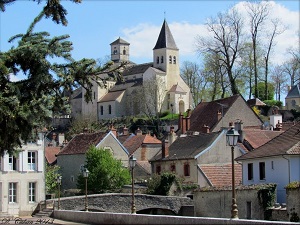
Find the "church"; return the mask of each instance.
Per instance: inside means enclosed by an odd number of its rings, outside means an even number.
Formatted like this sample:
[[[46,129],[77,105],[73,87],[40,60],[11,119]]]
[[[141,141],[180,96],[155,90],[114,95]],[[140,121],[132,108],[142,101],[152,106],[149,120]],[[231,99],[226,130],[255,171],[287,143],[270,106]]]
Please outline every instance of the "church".
[[[82,116],[84,118],[89,118],[94,121],[116,118],[126,116],[146,115],[159,113],[167,111],[171,113],[177,113],[184,112],[190,108],[191,100],[190,88],[188,86],[180,76],[179,54],[179,50],[175,42],[166,20],[164,20],[156,43],[153,49],[153,61],[148,63],[136,64],[130,61],[130,43],[120,38],[111,43],[111,59],[116,65],[126,61],[126,66],[121,75],[122,79],[120,82],[109,78],[108,74],[102,74],[98,77],[106,80],[106,86],[100,86],[95,83],[92,88],[92,101],[87,103],[84,99],[84,87],[74,92],[71,102],[72,108],[72,117]]]

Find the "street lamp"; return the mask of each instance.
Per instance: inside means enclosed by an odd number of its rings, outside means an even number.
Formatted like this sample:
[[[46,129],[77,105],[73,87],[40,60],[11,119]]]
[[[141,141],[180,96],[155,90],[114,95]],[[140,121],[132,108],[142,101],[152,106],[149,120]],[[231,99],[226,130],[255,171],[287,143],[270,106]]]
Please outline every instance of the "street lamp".
[[[88,205],[87,190],[87,181],[89,173],[88,169],[86,167],[83,171],[83,176],[85,179],[85,211],[88,211]]]
[[[136,213],[135,201],[134,190],[134,168],[136,164],[136,159],[132,154],[129,159],[129,164],[131,169],[132,181],[132,204],[131,213],[134,214]]]
[[[58,176],[56,179],[58,186],[58,211],[60,208],[60,189],[62,178],[62,176]]]
[[[238,210],[236,202],[235,184],[235,180],[234,161],[234,148],[237,144],[239,133],[235,130],[233,126],[231,126],[231,128],[227,131],[226,135],[227,143],[230,147],[231,145],[231,153],[232,171],[232,201],[231,218],[234,219],[238,219]]]

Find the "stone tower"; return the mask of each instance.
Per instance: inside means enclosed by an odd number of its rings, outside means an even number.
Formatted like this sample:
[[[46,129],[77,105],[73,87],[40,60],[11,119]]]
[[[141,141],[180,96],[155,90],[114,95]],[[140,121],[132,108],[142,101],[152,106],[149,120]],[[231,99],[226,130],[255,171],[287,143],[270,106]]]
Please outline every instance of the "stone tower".
[[[111,48],[111,60],[116,63],[123,62],[128,62],[129,60],[129,47],[130,43],[127,42],[119,37],[118,39],[110,44]]]

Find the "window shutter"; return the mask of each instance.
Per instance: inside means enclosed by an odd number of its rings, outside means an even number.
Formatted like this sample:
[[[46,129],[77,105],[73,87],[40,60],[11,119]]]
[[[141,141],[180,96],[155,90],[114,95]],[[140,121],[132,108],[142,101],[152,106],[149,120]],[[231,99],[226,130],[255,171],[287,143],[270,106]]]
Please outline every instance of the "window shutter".
[[[3,157],[3,171],[9,171],[9,156],[6,152]]]
[[[44,151],[42,150],[38,150],[37,153],[37,160],[36,158],[37,166],[37,171],[42,171],[40,172],[44,171]]]
[[[18,160],[19,164],[18,165],[18,171],[22,172],[24,169],[24,160],[25,154],[24,156],[24,151],[23,151],[19,153]]]
[[[23,164],[21,168],[22,171],[28,171],[28,151],[26,150],[25,150],[22,152],[23,156],[22,158]]]

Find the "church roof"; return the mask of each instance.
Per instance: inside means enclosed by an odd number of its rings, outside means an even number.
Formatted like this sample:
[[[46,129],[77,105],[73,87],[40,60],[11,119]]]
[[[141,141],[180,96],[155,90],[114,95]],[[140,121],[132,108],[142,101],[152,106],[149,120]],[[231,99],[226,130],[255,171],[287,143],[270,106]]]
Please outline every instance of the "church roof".
[[[288,93],[286,97],[287,98],[299,98],[300,96],[300,94],[299,85],[296,85],[291,88],[291,89]]]
[[[124,82],[118,82],[114,87],[113,86],[109,92],[124,90],[126,90],[128,88],[136,86],[142,85],[143,80],[141,79],[143,78],[137,78],[139,79],[129,80],[128,80]]]
[[[114,101],[125,91],[123,90],[121,91],[109,92],[105,95],[104,95],[99,102],[100,103],[105,102]]]
[[[130,45],[130,43],[128,43],[128,42],[124,40],[119,37],[119,38],[110,44],[111,45],[115,44],[119,44]]]
[[[185,91],[177,84],[175,85],[173,85],[169,91],[169,92],[182,93],[186,93],[186,91]]]
[[[166,20],[164,20],[159,36],[156,44],[153,50],[157,49],[166,48],[170,49],[174,49],[178,50],[177,46],[175,42],[171,32],[167,23]]]
[[[149,63],[147,63],[136,65],[134,65],[130,67],[126,68],[122,74],[124,76],[137,74],[144,73],[148,68],[153,66],[153,62]]]

